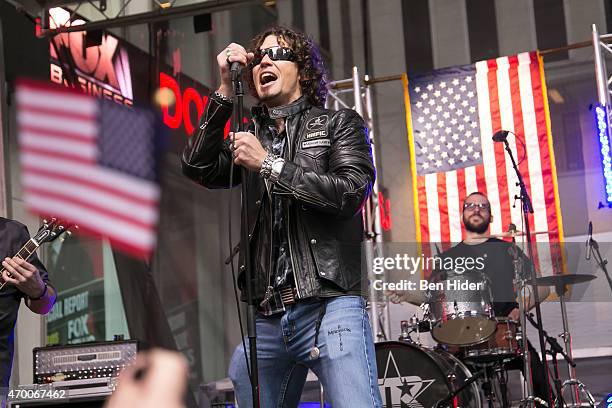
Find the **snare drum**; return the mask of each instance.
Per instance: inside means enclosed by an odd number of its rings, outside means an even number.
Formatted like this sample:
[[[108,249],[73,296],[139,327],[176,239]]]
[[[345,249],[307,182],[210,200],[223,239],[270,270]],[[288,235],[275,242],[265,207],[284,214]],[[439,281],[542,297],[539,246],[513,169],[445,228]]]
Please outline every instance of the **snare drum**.
[[[470,272],[462,274],[448,274],[446,279],[435,283],[435,288],[429,290],[428,294],[430,307],[435,323],[432,329],[432,337],[438,342],[443,344],[465,346],[479,344],[489,338],[496,331],[496,323],[493,312],[491,291],[488,280],[482,272]]]

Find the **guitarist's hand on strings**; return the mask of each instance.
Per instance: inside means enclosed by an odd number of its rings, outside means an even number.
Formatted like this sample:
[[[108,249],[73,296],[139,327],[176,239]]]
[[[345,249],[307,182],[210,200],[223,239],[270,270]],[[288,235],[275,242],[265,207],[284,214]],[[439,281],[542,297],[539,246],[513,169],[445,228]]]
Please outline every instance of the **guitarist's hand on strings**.
[[[33,299],[41,297],[45,290],[45,284],[42,279],[38,270],[35,266],[24,260],[18,257],[10,258],[6,257],[2,263],[2,265],[5,269],[2,275],[2,279],[6,282],[12,284],[29,297]]]

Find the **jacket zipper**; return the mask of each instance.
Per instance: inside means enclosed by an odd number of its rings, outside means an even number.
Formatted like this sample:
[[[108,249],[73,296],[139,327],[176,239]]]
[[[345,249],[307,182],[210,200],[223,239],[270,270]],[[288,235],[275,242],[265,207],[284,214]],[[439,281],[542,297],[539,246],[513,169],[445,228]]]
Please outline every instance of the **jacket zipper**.
[[[266,285],[267,288],[274,287],[276,282],[272,281],[272,283],[270,278],[275,275],[275,271],[272,270],[273,241],[274,235],[273,236],[274,213],[274,209],[272,203],[273,202],[271,193],[266,186],[266,194],[268,194],[268,198],[270,213],[270,225],[269,229],[270,237],[269,258],[268,269],[268,273]]]
[[[194,155],[199,152],[204,139],[204,133],[205,133],[209,123],[215,116],[219,109],[220,105],[217,105],[213,113],[209,115],[210,107],[210,103],[206,110],[204,123],[202,125],[198,124],[198,133],[195,135],[195,139],[193,141],[192,148],[189,154],[188,163],[189,164],[193,163]]]
[[[297,277],[297,270],[295,267],[294,256],[294,252],[292,248],[291,241],[291,227],[289,206],[287,204],[287,230],[290,256],[295,286],[298,298],[301,298],[300,290]],[[287,136],[288,158],[289,156],[290,161],[293,157],[291,147],[292,149],[292,142],[288,126],[287,125],[287,119],[285,119],[285,129]]]
[[[305,192],[294,191],[294,194],[299,198],[307,202],[325,207],[330,207],[337,208],[337,206],[333,205]]]

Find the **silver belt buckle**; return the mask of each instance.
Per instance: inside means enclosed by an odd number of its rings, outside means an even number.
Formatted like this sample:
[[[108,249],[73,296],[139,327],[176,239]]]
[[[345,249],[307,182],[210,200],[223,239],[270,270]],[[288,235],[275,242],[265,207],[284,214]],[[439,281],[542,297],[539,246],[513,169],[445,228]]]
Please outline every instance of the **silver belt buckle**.
[[[281,299],[282,302],[285,306],[293,304],[296,302],[296,298],[294,290],[294,288],[290,286],[281,289],[279,292]]]

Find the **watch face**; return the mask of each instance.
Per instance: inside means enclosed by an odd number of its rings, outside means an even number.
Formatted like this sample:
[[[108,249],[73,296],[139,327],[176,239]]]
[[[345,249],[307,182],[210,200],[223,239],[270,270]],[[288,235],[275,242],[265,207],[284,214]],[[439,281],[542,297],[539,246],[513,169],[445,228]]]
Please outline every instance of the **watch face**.
[[[272,165],[272,171],[277,174],[280,174],[281,171],[284,163],[284,161],[283,161],[277,160],[279,161],[275,161]]]

